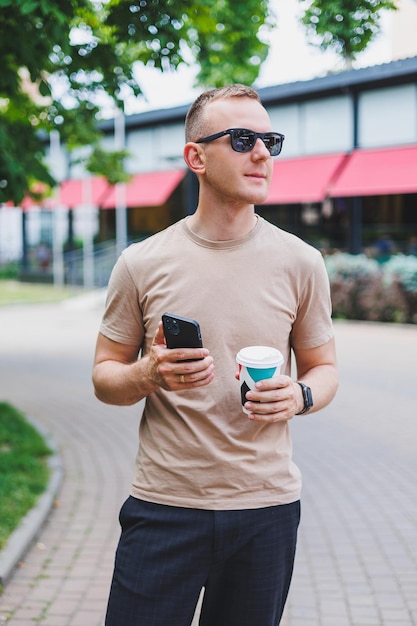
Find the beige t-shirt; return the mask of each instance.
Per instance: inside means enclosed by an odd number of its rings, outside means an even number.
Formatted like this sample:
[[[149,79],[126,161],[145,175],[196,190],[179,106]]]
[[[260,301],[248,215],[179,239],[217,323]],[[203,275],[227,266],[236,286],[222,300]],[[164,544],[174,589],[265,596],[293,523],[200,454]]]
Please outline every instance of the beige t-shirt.
[[[115,342],[141,346],[144,356],[148,352],[159,321],[164,312],[190,317],[200,322],[203,343],[215,360],[215,380],[209,385],[195,390],[173,391],[160,390],[148,395],[139,430],[139,445],[131,494],[143,500],[170,505],[214,510],[256,508],[293,502],[300,497],[301,473],[292,461],[292,448],[289,425],[280,423],[265,424],[250,422],[242,412],[235,356],[242,347],[256,344],[277,347],[286,358],[282,373],[290,374],[291,347],[312,348],[326,343],[333,336],[328,278],[321,255],[317,250],[259,217],[255,229],[239,240],[214,242],[202,239],[189,230],[186,218],[163,231],[126,249],[116,264],[109,283],[107,305],[100,331]]]

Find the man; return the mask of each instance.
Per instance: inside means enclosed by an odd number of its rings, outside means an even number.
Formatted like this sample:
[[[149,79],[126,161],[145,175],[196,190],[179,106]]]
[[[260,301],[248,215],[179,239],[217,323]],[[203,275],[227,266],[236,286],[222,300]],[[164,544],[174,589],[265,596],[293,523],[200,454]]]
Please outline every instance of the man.
[[[93,377],[97,397],[108,404],[127,405],[146,398],[131,494],[119,513],[122,527],[105,626],[190,626],[201,589],[205,590],[199,626],[279,626],[292,575],[300,506],[300,470],[292,463],[289,420],[297,414],[320,409],[330,402],[337,389],[337,372],[330,309],[329,286],[321,255],[315,249],[257,216],[253,206],[266,200],[273,167],[272,156],[279,154],[284,137],[271,129],[271,121],[256,92],[239,84],[204,93],[192,104],[186,119],[185,163],[199,178],[199,203],[193,215],[125,251],[113,269],[106,309],[98,338]],[[257,383],[257,390],[246,393],[249,416],[242,412],[235,356],[242,347],[252,345],[274,346],[285,355],[283,374]],[[204,348],[167,349],[160,319],[166,311],[195,319],[200,323]],[[296,360],[298,382],[290,377],[292,351]]]

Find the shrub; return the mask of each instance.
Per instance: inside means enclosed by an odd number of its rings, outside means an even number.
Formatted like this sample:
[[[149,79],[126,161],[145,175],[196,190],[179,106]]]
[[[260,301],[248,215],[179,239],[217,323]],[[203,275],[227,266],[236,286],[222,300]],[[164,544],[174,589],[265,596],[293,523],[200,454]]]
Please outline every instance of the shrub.
[[[9,263],[2,265],[0,265],[0,279],[17,279],[19,276],[19,264],[15,262],[9,262]]]
[[[387,285],[397,281],[406,292],[417,294],[417,257],[412,255],[397,254],[390,259],[384,266],[384,281]]]
[[[387,288],[396,288],[401,293],[405,303],[405,316],[407,322],[417,322],[417,256],[398,254],[391,258],[384,266],[384,283]]]
[[[34,506],[40,494],[45,490],[49,477],[49,468],[46,460],[51,451],[39,433],[25,418],[20,412],[6,402],[0,402],[0,500],[1,504],[0,523],[0,549],[4,546],[11,533],[17,526],[26,513]]]
[[[406,297],[398,279],[389,281],[385,280],[385,275],[387,264],[381,265],[374,259],[370,258],[363,254],[357,255],[352,255],[345,253],[338,253],[324,257],[330,282],[334,317],[339,318],[373,321],[396,322],[410,321],[408,311],[408,306]]]

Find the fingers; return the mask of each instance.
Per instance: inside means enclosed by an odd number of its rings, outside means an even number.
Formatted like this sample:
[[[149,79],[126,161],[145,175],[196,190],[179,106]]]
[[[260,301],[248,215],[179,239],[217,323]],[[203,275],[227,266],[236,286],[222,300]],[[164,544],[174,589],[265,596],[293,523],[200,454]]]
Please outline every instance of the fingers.
[[[166,345],[162,322],[159,322],[153,341],[153,345]]]
[[[172,349],[162,348],[155,344],[153,348],[160,385],[167,390],[183,390],[203,386],[208,384],[214,379],[214,365],[213,358],[208,354],[208,350],[204,349]],[[178,357],[183,357],[182,361]]]
[[[296,409],[296,401],[294,393],[293,380],[287,376],[280,376],[274,378],[261,381],[257,383],[255,389],[248,391],[246,395],[247,401],[244,406],[250,413],[247,418],[254,421],[274,422],[281,421],[287,421],[294,416]]]
[[[181,390],[194,388],[204,386],[210,383],[214,377],[214,364],[211,357],[208,357],[201,362],[204,367],[196,371],[188,369],[184,371],[184,366],[178,362],[175,371],[172,372],[173,376],[172,386],[177,390]],[[178,367],[178,373],[176,372]]]
[[[179,369],[179,364],[173,367],[168,367],[163,365],[158,368],[161,376],[164,381],[164,388],[174,391],[182,391],[207,385],[214,379],[214,365],[210,357],[204,365],[203,369],[196,371],[186,371]]]

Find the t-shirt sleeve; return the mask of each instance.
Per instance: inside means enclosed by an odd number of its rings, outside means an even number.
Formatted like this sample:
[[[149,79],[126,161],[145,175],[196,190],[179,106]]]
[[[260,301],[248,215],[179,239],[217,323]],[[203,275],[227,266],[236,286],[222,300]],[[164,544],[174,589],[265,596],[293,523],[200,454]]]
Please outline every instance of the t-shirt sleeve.
[[[333,337],[333,327],[331,315],[332,311],[329,280],[323,257],[318,252],[316,260],[308,274],[304,285],[300,293],[299,304],[296,318],[291,333],[291,344],[292,348],[306,349],[318,347],[326,343]]]
[[[100,327],[100,332],[107,337],[117,342],[130,345],[137,345],[139,349],[143,343],[144,331],[143,322],[139,304],[139,297],[136,285],[130,272],[123,254],[119,258],[114,267],[109,280],[105,311],[103,317]]]

